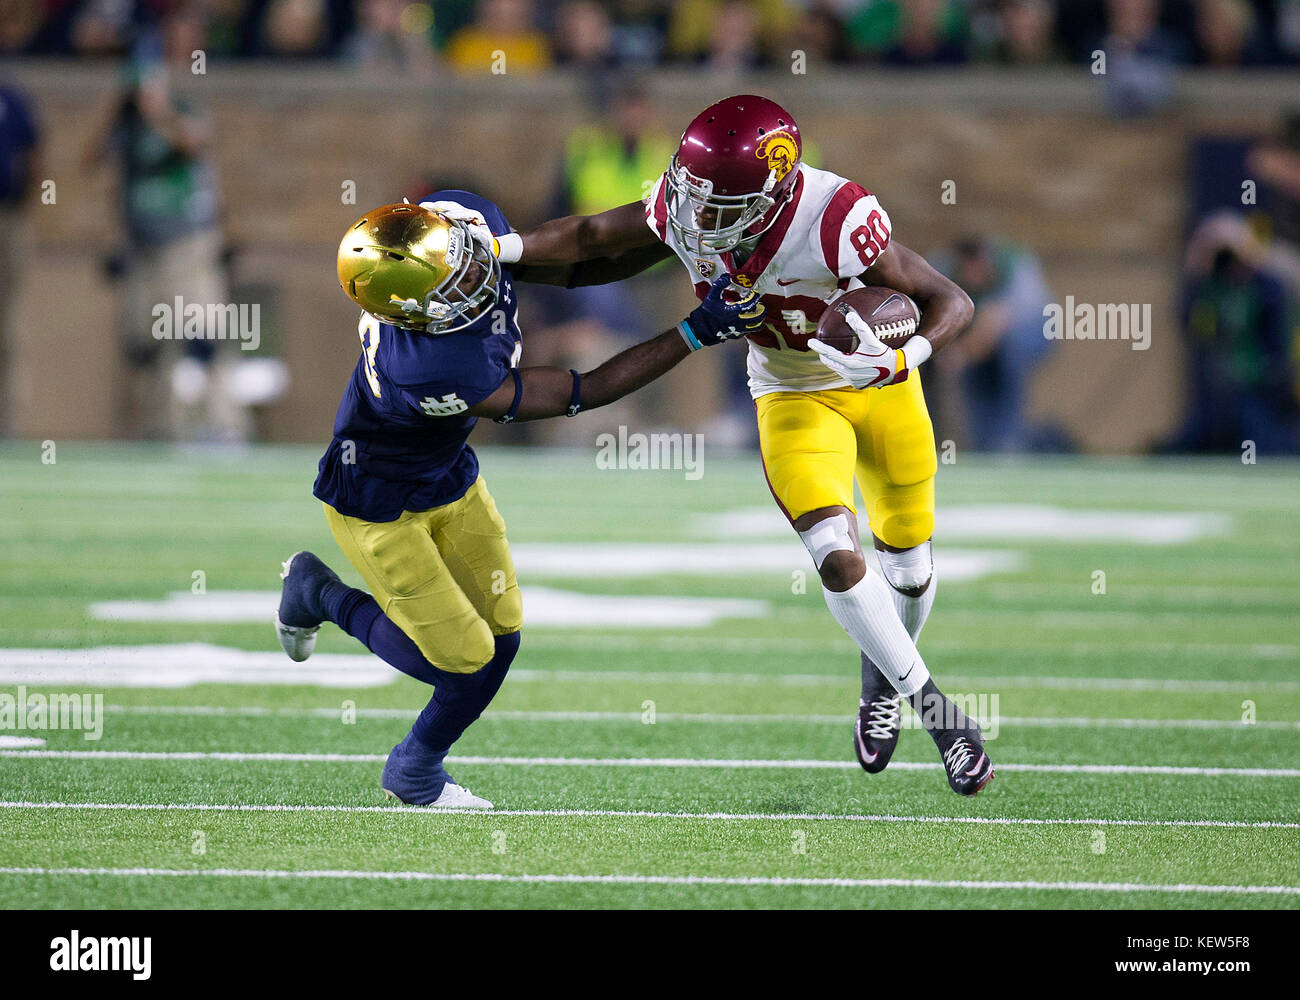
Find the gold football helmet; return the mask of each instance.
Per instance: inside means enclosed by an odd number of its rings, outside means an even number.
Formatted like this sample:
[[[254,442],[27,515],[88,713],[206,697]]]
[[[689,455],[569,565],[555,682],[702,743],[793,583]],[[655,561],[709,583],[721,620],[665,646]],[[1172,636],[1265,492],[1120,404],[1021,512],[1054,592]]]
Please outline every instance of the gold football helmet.
[[[400,203],[381,206],[367,213],[350,226],[338,247],[337,272],[342,289],[365,311],[380,320],[408,330],[442,334],[465,329],[497,300],[501,268],[493,253],[473,239],[466,224],[413,204]]]

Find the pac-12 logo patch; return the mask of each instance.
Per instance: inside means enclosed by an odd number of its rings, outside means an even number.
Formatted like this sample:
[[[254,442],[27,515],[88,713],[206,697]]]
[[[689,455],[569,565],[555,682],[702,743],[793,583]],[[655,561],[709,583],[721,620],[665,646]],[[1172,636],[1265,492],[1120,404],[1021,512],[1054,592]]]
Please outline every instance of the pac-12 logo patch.
[[[712,278],[715,268],[714,262],[702,259],[696,258],[695,262],[697,269],[703,278],[707,280]]]

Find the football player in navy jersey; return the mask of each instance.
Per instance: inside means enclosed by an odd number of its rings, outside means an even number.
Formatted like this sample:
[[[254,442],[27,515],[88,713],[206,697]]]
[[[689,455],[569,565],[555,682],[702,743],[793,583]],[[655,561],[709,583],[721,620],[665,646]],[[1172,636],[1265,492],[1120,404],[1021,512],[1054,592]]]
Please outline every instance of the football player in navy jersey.
[[[665,373],[694,350],[756,331],[765,313],[753,291],[731,288],[723,275],[700,305],[675,328],[634,346],[587,373],[545,367],[519,368],[522,343],[511,276],[475,234],[512,232],[498,206],[467,191],[441,191],[418,205],[390,204],[368,213],[351,226],[338,248],[338,277],[346,293],[364,309],[358,326],[363,350],[343,397],[314,488],[336,541],[370,590],[349,589],[314,553],[298,552],[284,563],[282,595],[275,623],[281,647],[297,662],[310,656],[322,621],[332,621],[396,668],[435,687],[432,699],[387,759],[380,786],[405,803],[451,808],[492,808],[490,803],[453,782],[442,766],[450,746],[490,703],[519,648],[523,608],[503,524],[467,439],[479,416],[507,422],[573,414],[613,402]],[[644,269],[643,251],[553,268],[515,266],[516,277],[571,286],[616,280]]]

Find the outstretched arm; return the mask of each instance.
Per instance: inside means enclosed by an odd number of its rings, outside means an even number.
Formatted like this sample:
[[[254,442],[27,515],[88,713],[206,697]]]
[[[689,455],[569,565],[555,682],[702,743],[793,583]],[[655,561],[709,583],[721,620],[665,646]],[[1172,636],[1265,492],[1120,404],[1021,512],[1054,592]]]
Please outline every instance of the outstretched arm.
[[[530,230],[493,236],[480,214],[452,201],[421,202],[425,207],[468,223],[472,234],[509,269],[516,280],[572,287],[610,283],[635,275],[673,254],[645,224],[645,206],[640,202],[633,202],[605,212],[586,216],[569,216],[552,220]]]
[[[603,257],[567,265],[539,265],[520,263],[506,265],[515,281],[556,285],[570,288],[611,283],[631,277],[672,256],[674,251],[657,240],[651,245],[611,257]]]
[[[692,351],[675,328],[632,347],[611,358],[595,369],[580,376],[580,400],[582,410],[588,410],[608,404],[642,387],[670,370]],[[565,415],[570,407],[574,391],[574,378],[570,371],[553,367],[529,367],[521,370],[520,403],[514,417],[517,422]],[[515,399],[516,389],[513,379],[507,379],[499,389],[485,400],[467,411],[470,415],[497,418],[507,414]]]
[[[467,411],[469,415],[496,418],[509,416],[514,420],[532,420],[576,413],[575,403],[584,410],[603,406],[625,396],[667,372],[694,350],[761,330],[766,311],[756,293],[749,289],[732,303],[722,299],[731,279],[724,275],[715,280],[708,295],[690,315],[675,328],[621,352],[589,372],[578,375],[555,367],[533,367],[520,370],[517,380],[509,377],[493,394]]]
[[[505,237],[501,238],[501,258],[503,265],[517,261],[525,265],[568,265],[605,258],[615,258],[630,251],[643,250],[661,243],[645,223],[645,207],[638,201],[598,214],[586,216],[570,216],[549,221],[533,229],[514,234],[521,239],[521,246],[513,246]]]

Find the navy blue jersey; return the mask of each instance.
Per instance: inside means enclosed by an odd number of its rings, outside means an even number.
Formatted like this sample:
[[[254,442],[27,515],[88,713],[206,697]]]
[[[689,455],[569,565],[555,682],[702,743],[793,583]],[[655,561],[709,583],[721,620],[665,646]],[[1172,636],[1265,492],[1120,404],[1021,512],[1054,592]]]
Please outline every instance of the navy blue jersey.
[[[397,519],[405,510],[420,511],[459,500],[478,477],[478,461],[466,441],[477,419],[463,413],[498,390],[520,358],[521,336],[516,317],[516,299],[508,272],[501,271],[498,302],[464,330],[443,335],[406,331],[363,313],[359,327],[363,350],[337,412],[332,441],[320,463],[313,494],[345,515],[379,523]],[[495,235],[511,231],[498,206],[469,192],[446,189],[423,200],[451,200],[480,212]]]

